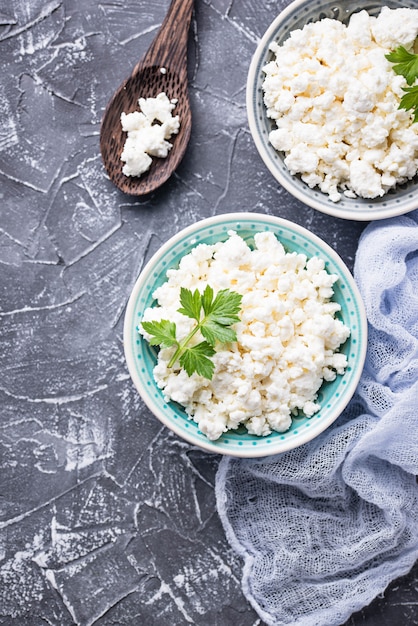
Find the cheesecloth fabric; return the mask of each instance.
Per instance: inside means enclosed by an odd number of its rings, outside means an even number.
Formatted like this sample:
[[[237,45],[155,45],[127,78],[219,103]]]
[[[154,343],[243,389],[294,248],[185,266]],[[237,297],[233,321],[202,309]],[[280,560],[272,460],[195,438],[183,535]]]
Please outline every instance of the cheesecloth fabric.
[[[418,209],[408,215],[367,225],[360,240],[355,260],[354,275],[364,300],[369,324],[369,344],[365,367],[356,394],[342,416],[318,438],[295,450],[264,459],[246,460],[224,457],[219,465],[216,488],[218,510],[230,544],[244,558],[243,591],[263,621],[270,625],[315,626],[337,626],[370,602],[395,578],[408,572],[418,557],[418,490],[416,478],[418,471],[418,214]]]

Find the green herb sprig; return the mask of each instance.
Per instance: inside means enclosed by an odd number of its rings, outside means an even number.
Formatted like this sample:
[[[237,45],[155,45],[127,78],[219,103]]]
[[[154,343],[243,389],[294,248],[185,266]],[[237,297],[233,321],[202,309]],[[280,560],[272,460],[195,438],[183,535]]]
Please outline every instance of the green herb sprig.
[[[216,342],[226,343],[236,341],[237,337],[235,331],[231,326],[240,320],[238,315],[241,305],[242,295],[228,289],[220,290],[215,297],[212,287],[207,285],[202,295],[198,290],[192,291],[182,287],[180,291],[180,307],[178,312],[196,321],[195,325],[187,336],[181,342],[176,337],[176,323],[166,320],[151,322],[142,321],[142,327],[150,336],[149,343],[164,348],[176,346],[176,349],[167,366],[172,368],[177,360],[190,377],[194,372],[208,379],[212,379],[215,366],[211,358],[215,353]],[[190,342],[199,330],[204,339],[200,343],[190,346]]]
[[[394,64],[393,69],[396,74],[404,77],[409,87],[403,88],[405,94],[401,99],[399,107],[407,110],[413,110],[414,114],[414,122],[418,122],[418,85],[412,86],[418,77],[418,55],[407,51],[403,46],[400,46],[393,51],[385,56],[387,60]]]

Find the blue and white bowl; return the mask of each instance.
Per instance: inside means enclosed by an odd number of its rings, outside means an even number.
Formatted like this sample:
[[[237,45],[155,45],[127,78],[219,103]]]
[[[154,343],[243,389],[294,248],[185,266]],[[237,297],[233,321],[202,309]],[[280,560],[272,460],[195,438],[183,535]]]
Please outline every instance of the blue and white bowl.
[[[268,49],[273,40],[280,45],[288,38],[291,31],[303,28],[306,24],[325,18],[331,18],[347,23],[352,14],[366,9],[371,15],[378,15],[383,5],[392,9],[401,8],[417,9],[416,0],[355,0],[295,0],[278,15],[268,28],[259,43],[251,62],[248,75],[246,97],[248,121],[253,140],[264,163],[279,183],[296,198],[305,204],[324,213],[337,217],[359,221],[369,221],[387,218],[406,213],[418,207],[418,176],[406,183],[398,186],[382,197],[374,199],[350,198],[343,197],[339,202],[335,203],[324,193],[317,188],[312,189],[297,175],[291,175],[284,162],[284,154],[275,150],[268,140],[269,133],[276,127],[273,120],[267,117],[267,113],[263,98],[262,85],[266,76],[262,69],[273,57],[273,53]]]
[[[367,340],[367,322],[362,300],[352,276],[342,259],[323,241],[304,228],[281,218],[252,213],[232,213],[202,220],[182,230],[163,245],[145,266],[136,282],[128,303],[124,323],[124,350],[129,371],[136,388],[150,411],[166,426],[189,443],[214,453],[243,457],[259,457],[276,454],[300,446],[320,434],[336,420],[352,397],[358,383],[365,360]],[[319,398],[322,409],[310,419],[302,415],[295,418],[289,431],[282,433],[275,432],[265,438],[249,434],[245,428],[225,433],[216,441],[210,441],[199,429],[198,425],[188,417],[181,406],[173,402],[166,402],[153,377],[153,371],[157,358],[157,349],[153,347],[139,334],[138,329],[144,310],[154,305],[153,292],[167,280],[166,273],[168,269],[177,268],[181,258],[199,243],[211,244],[228,239],[229,230],[234,230],[251,246],[255,233],[265,231],[272,231],[289,252],[303,253],[309,258],[317,255],[325,260],[327,270],[338,275],[339,279],[334,286],[334,298],[341,306],[341,320],[351,328],[351,335],[341,349],[347,356],[348,366],[344,375],[338,376],[335,381],[324,383],[320,389]]]

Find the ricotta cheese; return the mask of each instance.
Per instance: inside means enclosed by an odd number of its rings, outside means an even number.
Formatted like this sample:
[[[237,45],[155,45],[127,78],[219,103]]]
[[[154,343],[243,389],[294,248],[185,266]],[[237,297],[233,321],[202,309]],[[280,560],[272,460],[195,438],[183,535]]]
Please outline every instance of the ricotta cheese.
[[[173,145],[167,140],[174,134],[178,133],[180,124],[179,116],[173,116],[172,112],[178,101],[174,99],[170,100],[165,93],[161,92],[156,98],[139,98],[138,103],[141,110],[126,114],[124,111],[121,115],[122,130],[128,134],[121,155],[121,159],[124,163],[122,170],[126,176],[140,176],[150,168],[153,157],[165,158]]]
[[[350,335],[350,329],[335,315],[342,307],[331,299],[337,275],[327,273],[323,259],[286,251],[272,232],[262,232],[255,234],[253,249],[235,231],[229,231],[227,241],[213,244],[199,244],[180,260],[179,268],[167,271],[167,281],[153,293],[157,306],[145,309],[142,321],[158,321],[168,319],[176,323],[178,340],[185,338],[194,325],[194,321],[178,312],[181,287],[202,292],[208,283],[216,291],[230,289],[243,295],[240,322],[234,325],[238,341],[218,346],[213,358],[215,368],[212,381],[193,373],[190,377],[177,363],[170,369],[168,364],[174,352],[174,347],[160,349],[153,374],[167,401],[174,401],[184,406],[189,417],[197,422],[201,431],[211,440],[215,440],[228,430],[244,425],[250,433],[261,436],[288,430],[294,417],[300,410],[309,418],[319,410],[318,391],[324,380],[331,381],[343,374],[347,365],[346,355],[337,351]],[[139,331],[146,339],[150,338],[140,324]],[[197,334],[194,339],[197,343],[203,339]]]
[[[407,83],[403,77],[396,75],[385,55],[400,45],[411,51],[418,34],[418,10],[405,8],[392,10],[384,6],[377,18],[364,11],[353,14],[347,26],[337,20],[326,18],[293,31],[281,46],[274,42],[269,45],[275,59],[264,66],[263,94],[268,116],[274,120],[276,127],[268,137],[273,147],[285,154],[284,162],[292,175],[298,174],[311,187],[317,187],[337,203],[344,193],[347,197],[375,198],[383,196],[389,189],[414,177],[418,170],[418,124],[412,123],[414,114],[398,107]]]

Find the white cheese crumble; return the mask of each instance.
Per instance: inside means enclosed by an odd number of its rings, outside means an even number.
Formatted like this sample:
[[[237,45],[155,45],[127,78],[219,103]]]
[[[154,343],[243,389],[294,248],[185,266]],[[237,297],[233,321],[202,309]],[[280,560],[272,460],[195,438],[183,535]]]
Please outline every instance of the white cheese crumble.
[[[121,118],[122,130],[128,133],[120,159],[125,163],[121,171],[127,176],[140,176],[150,168],[153,157],[165,158],[173,145],[168,141],[172,134],[177,134],[180,126],[179,116],[173,116],[172,112],[177,102],[176,98],[171,100],[162,92],[155,98],[139,98],[138,103],[141,110],[127,114],[122,111]]]
[[[291,32],[289,38],[280,46],[274,42],[269,46],[276,58],[263,67],[265,78],[263,84],[264,100],[268,116],[274,120],[277,128],[271,131],[268,139],[274,148],[285,153],[284,162],[292,175],[299,174],[310,188],[317,187],[337,203],[344,193],[347,197],[375,198],[383,196],[389,189],[414,177],[418,170],[418,124],[413,122],[412,113],[398,107],[407,84],[403,76],[397,76],[385,55],[400,45],[411,51],[418,34],[418,10],[404,8],[392,10],[384,6],[378,17],[371,16],[365,11],[353,14],[347,27],[337,20],[326,18]]]
[[[177,340],[185,338],[194,325],[194,321],[178,312],[180,288],[203,291],[208,283],[216,293],[222,289],[229,289],[242,294],[240,322],[234,325],[238,341],[220,345],[212,358],[215,365],[213,379],[209,380],[194,373],[190,377],[177,363],[170,369],[168,364],[174,352],[174,347],[160,349],[153,375],[167,402],[171,400],[183,405],[190,418],[197,422],[201,431],[211,440],[216,440],[226,431],[244,425],[251,434],[263,436],[275,431],[284,432],[290,428],[293,416],[302,411],[308,418],[319,410],[318,391],[324,381],[330,381],[343,374],[347,365],[347,356],[337,351],[350,335],[350,329],[335,315],[342,307],[331,299],[337,275],[327,273],[323,259],[286,251],[272,232],[262,232],[255,234],[253,250],[235,231],[230,231],[228,240],[211,245],[199,244],[181,259],[178,269],[167,270],[167,281],[152,294],[159,305],[144,310],[143,321],[171,320],[177,325]],[[151,337],[140,327],[140,332],[148,341]],[[197,333],[195,342],[203,340]]]

